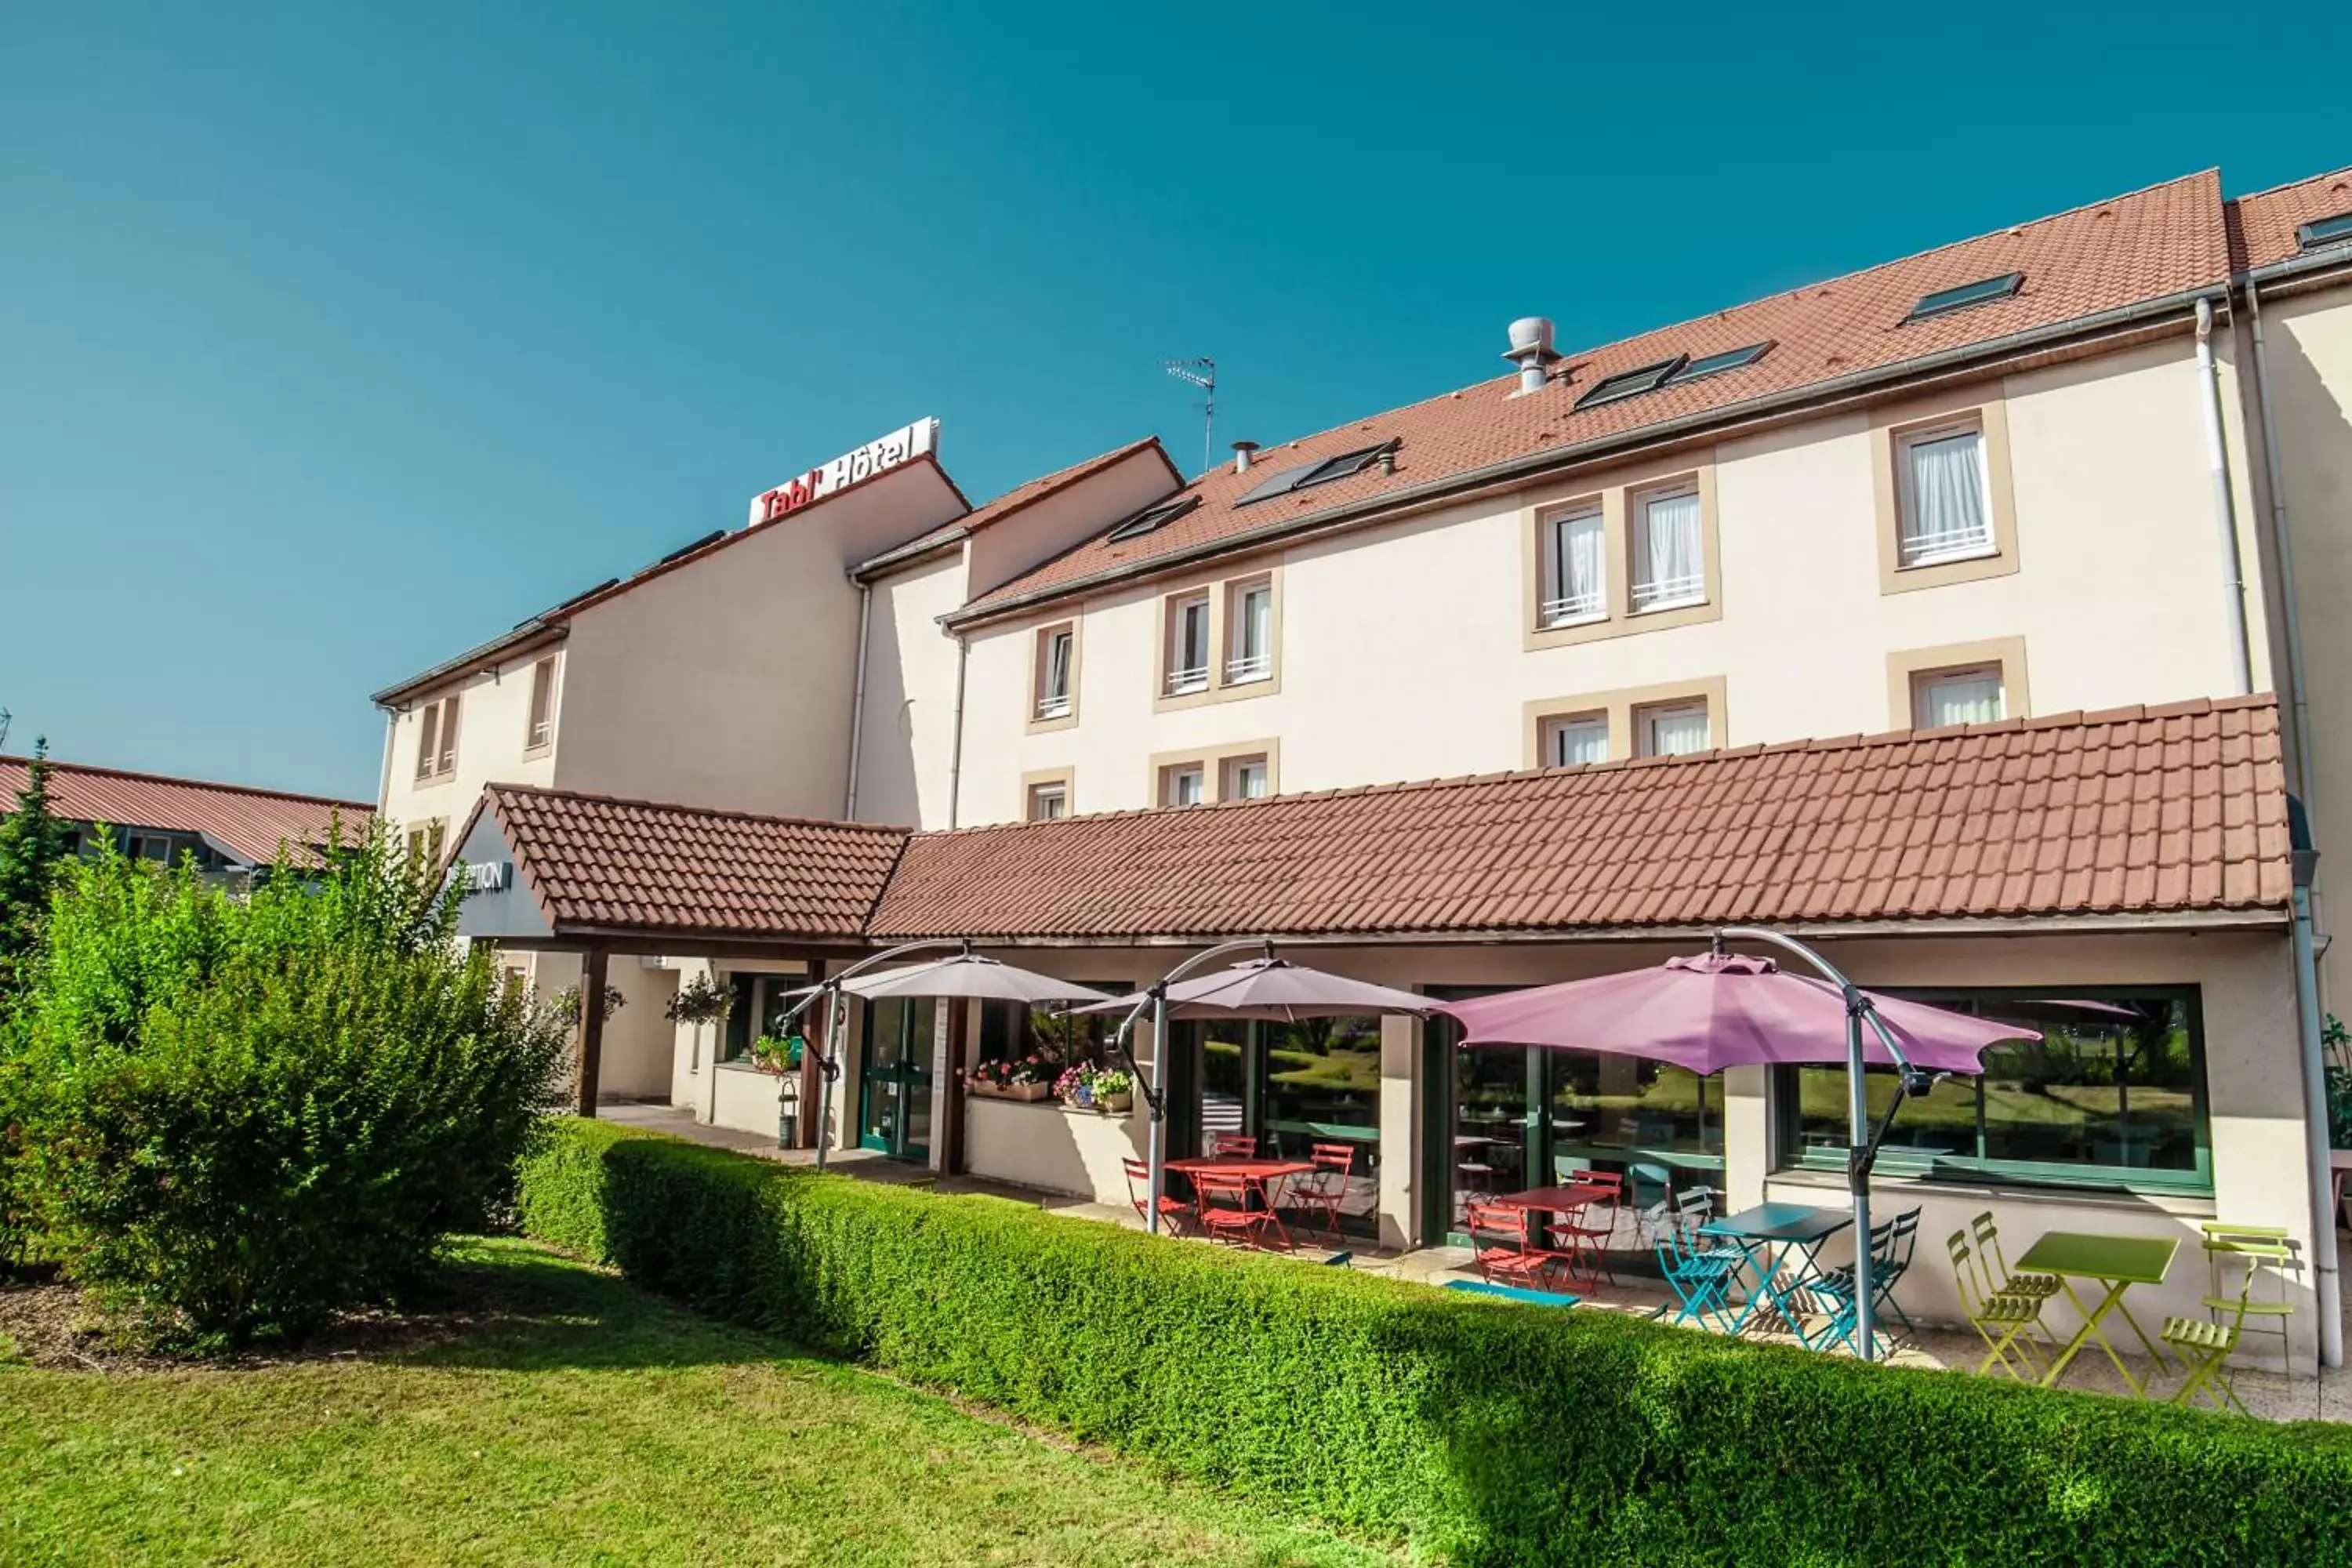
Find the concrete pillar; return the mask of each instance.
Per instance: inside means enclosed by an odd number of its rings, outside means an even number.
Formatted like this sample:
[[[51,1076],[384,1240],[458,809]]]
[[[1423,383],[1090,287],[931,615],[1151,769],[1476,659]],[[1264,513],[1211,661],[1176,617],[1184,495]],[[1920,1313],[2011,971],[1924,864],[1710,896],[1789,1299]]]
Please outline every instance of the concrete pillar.
[[[1737,1212],[1764,1202],[1765,1183],[1771,1165],[1771,1128],[1767,1089],[1769,1069],[1761,1065],[1729,1068],[1724,1074],[1725,1212]]]
[[[1420,1104],[1417,1096],[1423,1024],[1409,1015],[1383,1016],[1381,1033],[1379,1233],[1381,1247],[1399,1250],[1419,1243],[1421,1181],[1423,1152],[1419,1146]]]

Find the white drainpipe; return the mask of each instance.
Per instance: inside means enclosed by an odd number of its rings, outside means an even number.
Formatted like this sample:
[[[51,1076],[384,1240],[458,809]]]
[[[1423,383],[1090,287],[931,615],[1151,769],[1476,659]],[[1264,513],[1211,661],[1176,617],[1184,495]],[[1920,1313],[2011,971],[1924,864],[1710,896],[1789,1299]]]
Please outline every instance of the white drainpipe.
[[[967,639],[961,633],[955,634],[958,647],[956,692],[952,725],[950,795],[948,805],[948,827],[952,830],[960,826],[960,792],[964,724],[965,680],[969,647]]]
[[[870,583],[861,583],[856,655],[844,818],[856,821],[857,813],[862,741],[862,715],[866,679],[872,588]]]
[[[2225,600],[2232,682],[2231,695],[2250,694],[2252,681],[2242,575],[2233,499],[2228,470],[2217,375],[2210,342],[2214,313],[2210,298],[2200,298],[2196,303],[2196,353],[2208,450],[2223,552]]]
[[[2290,521],[2275,426],[2275,407],[2270,380],[2263,323],[2258,289],[2249,280],[2245,289],[2251,312],[2252,350],[2256,374],[2257,415],[2263,438],[2266,485],[2270,495],[2271,526],[2280,580],[2280,600],[2288,664],[2288,694],[2294,734],[2297,790],[2308,823],[2315,805],[2310,717]]]

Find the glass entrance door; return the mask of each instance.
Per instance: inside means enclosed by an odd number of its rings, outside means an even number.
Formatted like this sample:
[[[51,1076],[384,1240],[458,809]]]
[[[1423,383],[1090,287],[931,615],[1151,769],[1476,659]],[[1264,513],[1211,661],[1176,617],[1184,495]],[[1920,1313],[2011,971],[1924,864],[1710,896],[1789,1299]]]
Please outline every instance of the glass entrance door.
[[[931,1068],[937,1003],[929,998],[879,1000],[866,1004],[861,1053],[859,1100],[859,1146],[897,1159],[927,1161],[931,1115]]]

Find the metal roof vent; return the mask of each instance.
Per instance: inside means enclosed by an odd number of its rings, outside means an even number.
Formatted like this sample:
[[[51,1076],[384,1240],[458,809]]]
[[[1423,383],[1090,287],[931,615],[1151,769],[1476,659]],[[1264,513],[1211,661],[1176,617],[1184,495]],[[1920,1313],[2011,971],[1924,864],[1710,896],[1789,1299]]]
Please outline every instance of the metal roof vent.
[[[1540,391],[1548,384],[1549,367],[1563,357],[1553,349],[1554,325],[1550,319],[1538,316],[1518,319],[1511,322],[1507,331],[1511,347],[1502,357],[1517,364],[1520,379],[1517,395]]]
[[[1239,440],[1231,444],[1234,456],[1234,473],[1245,475],[1250,469],[1255,454],[1258,448],[1259,443],[1248,440]]]

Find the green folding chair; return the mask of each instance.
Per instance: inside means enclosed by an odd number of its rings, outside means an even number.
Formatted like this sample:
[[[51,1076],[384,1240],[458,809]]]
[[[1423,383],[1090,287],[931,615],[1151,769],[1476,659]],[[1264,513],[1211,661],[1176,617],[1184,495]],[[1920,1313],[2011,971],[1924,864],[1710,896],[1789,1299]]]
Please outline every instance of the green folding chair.
[[[2297,1264],[2295,1251],[2282,1229],[2208,1224],[2203,1229],[2212,1292],[2204,1298],[2207,1318],[2168,1317],[2158,1336],[2188,1367],[2187,1377],[2170,1397],[2171,1404],[2193,1405],[2200,1394],[2213,1409],[2250,1414],[2234,1391],[2230,1361],[2245,1337],[2249,1319],[2276,1321],[2282,1336],[2293,1306],[2284,1300],[2284,1276]],[[2256,1299],[2256,1283],[2267,1268],[2282,1285],[2278,1298]],[[2231,1275],[2237,1277],[2234,1295],[2227,1289]]]
[[[2003,1293],[1990,1288],[1993,1280],[2008,1278],[2005,1268],[1997,1277],[1980,1266],[1984,1259],[1971,1248],[1969,1232],[1954,1231],[1947,1241],[1965,1316],[1990,1350],[1976,1370],[1981,1376],[1997,1365],[2021,1382],[2039,1382],[2047,1356],[2035,1331],[2042,1328],[2041,1318],[2047,1298],[2028,1294]]]
[[[2047,1300],[2062,1293],[2064,1284],[2056,1275],[2039,1273],[2018,1274],[2011,1272],[2002,1253],[1993,1211],[1982,1212],[1972,1220],[1970,1229],[1976,1253],[1990,1292],[1999,1295]]]

